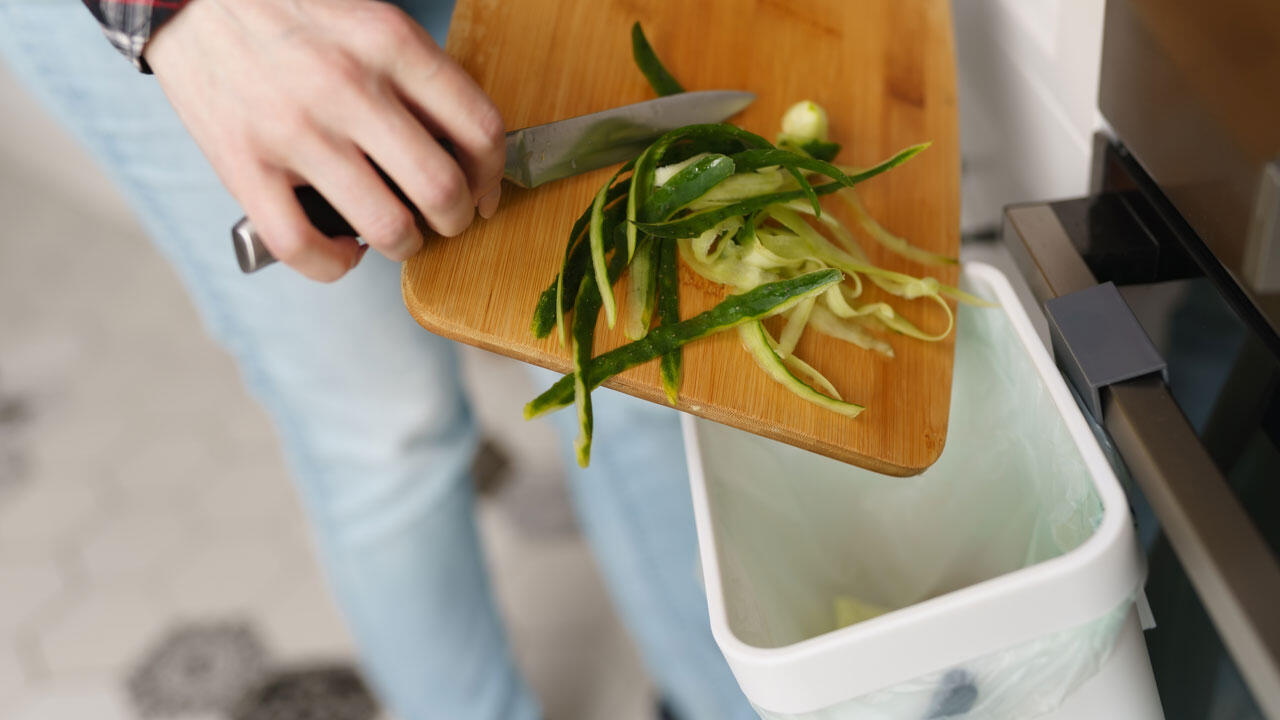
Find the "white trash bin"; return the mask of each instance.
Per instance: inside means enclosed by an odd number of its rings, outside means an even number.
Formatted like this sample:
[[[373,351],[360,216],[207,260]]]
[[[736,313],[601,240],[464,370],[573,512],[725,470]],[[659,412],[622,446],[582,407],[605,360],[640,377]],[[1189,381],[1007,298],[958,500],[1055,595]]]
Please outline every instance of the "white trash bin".
[[[919,720],[944,717],[1020,720],[1033,717],[1156,720],[1163,718],[1133,609],[1145,570],[1125,496],[1076,404],[1003,274],[988,265],[968,264],[961,279],[968,290],[1000,304],[1000,309],[960,309],[948,445],[935,465],[912,479],[883,476],[688,415],[684,427],[702,563],[714,635],[743,690],[762,717],[771,720]]]

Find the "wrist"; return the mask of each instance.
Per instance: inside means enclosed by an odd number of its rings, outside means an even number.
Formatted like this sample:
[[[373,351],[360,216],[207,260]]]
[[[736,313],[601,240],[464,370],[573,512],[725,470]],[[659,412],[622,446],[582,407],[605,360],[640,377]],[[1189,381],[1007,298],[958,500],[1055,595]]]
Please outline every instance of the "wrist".
[[[141,71],[149,73],[154,72],[156,66],[164,64],[164,57],[167,53],[170,46],[178,42],[174,37],[182,34],[180,28],[190,20],[191,8],[190,0],[180,0],[176,5],[184,11],[179,15],[176,9],[170,12],[158,23],[153,23],[148,38],[140,50],[137,62]]]
[[[108,40],[142,72],[150,72],[150,67],[143,55],[152,37],[188,4],[191,0],[84,0],[85,4],[101,26]]]

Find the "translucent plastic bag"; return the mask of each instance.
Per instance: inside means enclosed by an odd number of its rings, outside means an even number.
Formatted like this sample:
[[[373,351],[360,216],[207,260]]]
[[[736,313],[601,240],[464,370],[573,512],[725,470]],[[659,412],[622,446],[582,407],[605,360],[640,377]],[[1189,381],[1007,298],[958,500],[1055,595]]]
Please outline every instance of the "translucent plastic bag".
[[[1121,624],[1128,614],[1132,602],[1126,599],[1116,609],[1080,627],[1057,632],[1007,649],[995,651],[955,667],[935,672],[845,701],[825,709],[803,714],[776,713],[757,707],[757,711],[764,720],[885,720],[949,718],[963,718],[970,720],[1025,719],[1051,712],[1072,692],[1093,675],[1107,658],[1113,647]]]
[[[708,574],[708,593],[718,591],[726,626],[717,637],[742,683],[744,663],[755,663],[744,688],[766,718],[820,718],[824,720],[948,717],[1023,719],[1048,711],[1105,660],[1142,574],[1127,516],[1112,519],[1107,534],[1123,571],[1098,574],[1108,588],[1081,588],[1096,609],[1084,617],[1045,606],[1041,633],[1032,632],[1040,609],[1017,604],[1007,623],[997,614],[988,618],[989,634],[943,625],[928,653],[938,657],[868,657],[846,652],[864,671],[890,677],[883,665],[895,665],[899,680],[802,713],[765,709],[748,687],[766,682],[768,666],[758,650],[773,649],[800,657],[814,638],[857,645],[860,626],[888,612],[898,621],[927,601],[935,623],[956,591],[981,584],[998,598],[1002,582],[1025,592],[1029,584],[1012,573],[1071,553],[1097,534],[1105,512],[1098,488],[1105,487],[1111,512],[1125,513],[1124,497],[1073,403],[1023,315],[1019,323],[1000,310],[960,308],[948,442],[938,462],[912,479],[883,476],[719,425],[694,420],[694,489],[702,539],[713,538],[714,579]],[[998,272],[988,268],[966,271],[969,289],[992,297]],[[981,618],[982,599],[969,592],[955,617]],[[807,689],[772,688],[770,698],[799,698]],[[847,686],[859,688],[859,667],[850,666]],[[824,698],[840,696],[835,690],[818,688]],[[941,657],[964,660],[939,664]]]

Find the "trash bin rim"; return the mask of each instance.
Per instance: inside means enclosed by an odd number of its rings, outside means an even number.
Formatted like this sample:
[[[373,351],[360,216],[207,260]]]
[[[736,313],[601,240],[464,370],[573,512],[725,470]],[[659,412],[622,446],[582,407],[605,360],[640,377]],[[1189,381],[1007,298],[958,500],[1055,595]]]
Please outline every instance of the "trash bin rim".
[[[1036,368],[1092,476],[1104,514],[1098,528],[1082,544],[1060,556],[964,587],[856,624],[784,646],[764,648],[743,642],[729,627],[697,429],[700,422],[687,415],[682,418],[703,572],[713,634],[748,698],[759,707],[778,713],[806,713],[1004,648],[1093,620],[1134,595],[1145,573],[1124,492],[1075,401],[1004,274],[990,265],[966,262],[962,275],[993,295]]]

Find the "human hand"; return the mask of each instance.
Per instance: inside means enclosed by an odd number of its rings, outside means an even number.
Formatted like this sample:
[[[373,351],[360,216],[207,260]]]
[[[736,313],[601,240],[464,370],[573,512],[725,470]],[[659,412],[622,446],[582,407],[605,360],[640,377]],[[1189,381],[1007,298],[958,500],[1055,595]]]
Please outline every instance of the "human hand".
[[[393,260],[404,260],[420,248],[424,240],[410,209],[399,201],[370,165],[371,158],[396,182],[435,232],[449,237],[470,225],[476,208],[486,219],[496,210],[505,155],[503,125],[498,109],[472,79],[401,9],[377,0],[195,0],[159,29],[147,46],[145,57],[179,116],[275,257],[312,279],[333,282],[357,264],[364,250],[353,238],[329,239],[313,228],[294,197],[293,187],[311,184],[343,215],[369,245]],[[440,146],[437,136],[453,145],[453,157]]]

